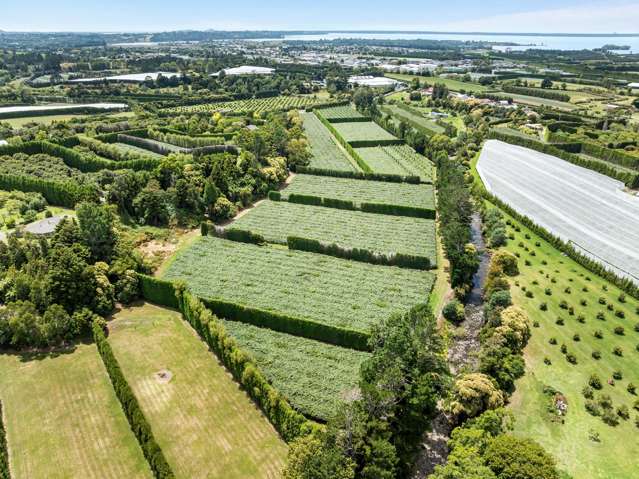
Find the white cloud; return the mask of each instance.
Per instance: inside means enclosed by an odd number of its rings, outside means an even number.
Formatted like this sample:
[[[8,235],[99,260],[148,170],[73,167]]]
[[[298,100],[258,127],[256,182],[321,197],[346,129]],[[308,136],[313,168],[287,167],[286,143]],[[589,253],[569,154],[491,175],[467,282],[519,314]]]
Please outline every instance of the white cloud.
[[[437,26],[437,30],[460,31],[505,32],[566,33],[636,33],[639,29],[639,3],[628,5],[610,5],[595,4],[576,7],[551,9],[493,16],[453,22]]]

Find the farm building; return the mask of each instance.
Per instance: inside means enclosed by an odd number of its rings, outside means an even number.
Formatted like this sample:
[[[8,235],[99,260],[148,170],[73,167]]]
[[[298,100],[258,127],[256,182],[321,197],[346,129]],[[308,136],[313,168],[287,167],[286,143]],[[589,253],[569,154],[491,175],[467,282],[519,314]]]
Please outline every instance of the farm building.
[[[389,78],[384,77],[362,76],[352,76],[348,79],[348,83],[352,85],[363,86],[374,88],[386,88],[393,87],[397,88],[402,82]]]
[[[632,89],[639,89],[639,82],[632,82],[634,83],[629,83],[627,86]]]
[[[213,74],[210,76],[219,76],[222,71],[227,75],[269,75],[274,73],[275,69],[271,68],[255,66],[247,66],[246,65],[237,67],[224,69],[219,72]]]

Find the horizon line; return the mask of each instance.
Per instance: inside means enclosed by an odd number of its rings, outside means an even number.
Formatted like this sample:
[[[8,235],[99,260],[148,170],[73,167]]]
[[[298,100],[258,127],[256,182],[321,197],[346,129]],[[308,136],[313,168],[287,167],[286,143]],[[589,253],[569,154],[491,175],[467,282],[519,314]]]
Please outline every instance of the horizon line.
[[[603,32],[599,33],[573,32],[508,32],[486,31],[449,31],[427,30],[410,30],[396,29],[390,30],[370,29],[358,30],[336,29],[303,30],[289,29],[228,29],[230,30],[212,28],[206,29],[184,28],[172,30],[168,29],[152,30],[115,30],[111,31],[101,30],[8,30],[0,29],[0,34],[101,34],[105,35],[114,34],[150,34],[184,32],[205,32],[238,33],[263,32],[300,35],[305,34],[312,35],[336,33],[355,34],[367,33],[374,34],[420,34],[443,35],[483,35],[512,36],[567,36],[590,37],[634,37],[639,36],[639,32]]]

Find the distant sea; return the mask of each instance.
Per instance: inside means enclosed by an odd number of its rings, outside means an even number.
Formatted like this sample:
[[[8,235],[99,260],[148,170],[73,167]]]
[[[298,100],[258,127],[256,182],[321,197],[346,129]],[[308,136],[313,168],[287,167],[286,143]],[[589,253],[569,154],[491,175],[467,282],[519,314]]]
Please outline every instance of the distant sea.
[[[417,39],[444,40],[471,41],[482,41],[487,42],[517,44],[517,47],[509,47],[515,50],[523,50],[531,48],[540,49],[569,50],[576,50],[600,48],[605,45],[625,45],[630,46],[630,50],[624,53],[639,52],[639,36],[580,36],[576,35],[564,36],[502,34],[489,34],[429,33],[402,33],[333,32],[324,34],[285,35],[284,40],[329,40],[349,38],[368,39],[402,40]]]

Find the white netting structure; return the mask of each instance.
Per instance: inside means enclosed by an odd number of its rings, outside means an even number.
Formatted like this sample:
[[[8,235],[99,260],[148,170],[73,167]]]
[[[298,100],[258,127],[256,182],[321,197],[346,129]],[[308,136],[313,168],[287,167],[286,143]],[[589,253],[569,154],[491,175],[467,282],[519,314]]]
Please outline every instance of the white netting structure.
[[[639,284],[639,198],[623,191],[623,183],[593,171],[572,164],[553,156],[490,139],[484,146],[477,165],[477,169],[487,189],[519,212],[562,239],[570,242],[578,250],[603,264],[621,276],[630,278]]]

